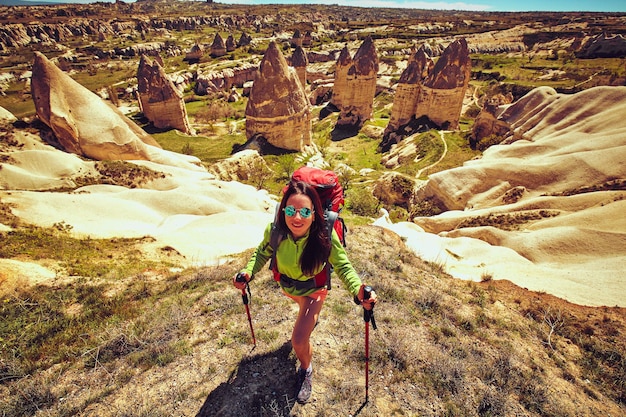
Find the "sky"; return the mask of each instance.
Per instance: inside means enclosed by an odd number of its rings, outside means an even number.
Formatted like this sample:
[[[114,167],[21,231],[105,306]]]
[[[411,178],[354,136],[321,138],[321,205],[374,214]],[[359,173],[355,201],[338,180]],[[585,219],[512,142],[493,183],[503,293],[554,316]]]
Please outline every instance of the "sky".
[[[626,12],[626,0],[499,0],[466,0],[462,1],[450,0],[318,0],[311,1],[307,0],[214,0],[216,3],[233,4],[336,4],[349,6],[370,7],[380,7],[430,9],[488,11],[585,11],[608,12]],[[54,0],[54,2],[75,3],[90,3],[97,0]],[[99,0],[112,2],[113,0]],[[128,2],[133,0],[122,0]]]

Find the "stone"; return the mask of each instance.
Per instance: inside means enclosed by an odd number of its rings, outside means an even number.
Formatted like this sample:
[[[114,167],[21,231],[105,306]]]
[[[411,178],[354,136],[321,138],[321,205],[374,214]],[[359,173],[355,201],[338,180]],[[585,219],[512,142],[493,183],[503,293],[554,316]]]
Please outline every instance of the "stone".
[[[65,151],[97,160],[145,160],[197,170],[201,170],[199,158],[164,151],[152,136],[147,133],[115,107],[102,100],[99,96],[79,84],[50,61],[41,52],[35,52],[32,73],[31,91],[37,115],[42,122],[49,126],[59,144]]]
[[[416,186],[415,180],[397,172],[390,171],[383,174],[376,182],[373,191],[373,195],[386,205],[396,205],[408,209],[410,201],[413,197]]]
[[[236,44],[232,35],[229,35],[225,43],[226,49],[227,52],[231,52],[235,51],[236,47]]]
[[[302,86],[306,89],[307,83],[307,69],[308,61],[306,53],[301,46],[297,46],[291,58],[291,65],[294,67],[299,79]]]
[[[271,172],[265,161],[256,150],[247,149],[236,153],[230,157],[215,163],[207,170],[214,175],[218,180],[227,181],[248,181],[258,178],[261,171],[266,173]]]
[[[191,127],[188,118],[182,92],[178,90],[163,68],[158,58],[152,61],[144,55],[141,55],[137,73],[139,102],[141,110],[146,118],[152,122],[155,127],[160,129],[169,128],[175,128],[186,134],[194,135],[195,133]]]
[[[353,61],[347,46],[345,46],[341,51],[337,59],[335,69],[335,77],[332,96],[330,103],[338,109],[342,108],[347,94],[346,91],[348,87],[347,83],[349,70],[352,65]]]
[[[360,46],[352,60],[352,64],[347,66],[342,62],[341,74],[336,73],[340,78],[335,79],[340,105],[334,102],[340,112],[337,123],[338,126],[360,128],[365,122],[371,118],[373,111],[373,102],[376,91],[376,83],[379,66],[376,48],[371,36],[368,36]]]
[[[390,118],[386,131],[395,131],[401,126],[407,124],[415,114],[419,92],[422,84],[434,66],[434,61],[427,55],[423,46],[418,49],[416,53],[410,56],[407,67],[402,73],[397,85]]]
[[[303,39],[302,35],[299,29],[295,29],[294,33],[291,40],[291,46],[294,47],[302,47],[302,43]]]
[[[192,63],[196,63],[200,61],[204,53],[204,49],[201,45],[195,44],[190,49],[186,54],[184,60],[189,62]]]
[[[471,73],[471,63],[466,39],[461,38],[451,43],[443,52],[436,65],[429,56],[428,49],[423,45],[410,57],[406,68],[401,75],[397,87],[389,123],[386,128],[381,145],[382,152],[388,151],[393,144],[397,143],[406,136],[414,133],[418,130],[436,127],[442,129],[457,129]]]
[[[252,37],[244,32],[242,32],[238,41],[237,44],[238,47],[249,46],[252,41]]]
[[[425,116],[439,126],[445,129],[457,129],[461,113],[463,102],[470,78],[471,72],[471,61],[466,40],[462,38],[451,43],[444,51],[424,83],[419,95],[415,117],[419,118]]]
[[[259,66],[259,70],[255,77],[246,108],[246,135],[249,140],[263,138],[271,145],[283,149],[301,151],[303,146],[311,144],[311,118],[309,101],[294,69],[290,67],[277,45],[273,40],[269,45]]]
[[[469,140],[470,146],[474,149],[480,148],[480,141],[490,136],[503,138],[510,132],[511,128],[509,123],[503,120],[497,119],[497,113],[502,106],[512,103],[513,97],[511,93],[506,96],[499,94],[495,95],[485,102],[473,125],[471,134]]]
[[[224,56],[227,52],[226,44],[225,43],[223,39],[220,35],[219,33],[216,33],[214,40],[211,46],[211,50],[210,53],[211,57],[215,57],[213,58]]]

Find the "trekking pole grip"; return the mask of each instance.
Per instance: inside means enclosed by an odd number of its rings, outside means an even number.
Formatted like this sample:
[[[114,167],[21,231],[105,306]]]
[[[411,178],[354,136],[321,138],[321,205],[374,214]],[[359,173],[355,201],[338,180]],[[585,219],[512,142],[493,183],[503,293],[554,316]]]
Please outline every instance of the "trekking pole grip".
[[[244,305],[248,305],[249,301],[248,296],[249,293],[251,295],[249,283],[245,278],[245,274],[241,272],[236,275],[236,281],[238,282],[242,282],[246,284],[246,288],[242,289],[242,298]],[[246,294],[246,290],[247,288],[248,294]]]
[[[364,308],[364,320],[365,322],[369,322],[371,321],[373,329],[376,330],[377,328],[375,321],[373,308],[375,307],[372,304],[372,309],[368,310]],[[368,300],[370,297],[373,290],[371,286],[366,286],[364,289],[364,300]]]

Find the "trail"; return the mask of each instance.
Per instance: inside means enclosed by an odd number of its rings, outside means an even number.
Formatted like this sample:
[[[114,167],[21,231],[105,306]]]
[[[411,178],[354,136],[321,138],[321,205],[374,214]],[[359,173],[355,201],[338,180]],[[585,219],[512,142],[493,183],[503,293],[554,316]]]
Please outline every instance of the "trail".
[[[421,177],[422,173],[423,172],[428,170],[432,168],[438,164],[444,159],[446,155],[448,150],[447,143],[446,143],[444,135],[447,131],[441,130],[439,132],[441,140],[442,140],[444,148],[444,150],[441,155],[439,159],[435,162],[423,168],[422,168],[417,172],[415,177],[418,179]]]

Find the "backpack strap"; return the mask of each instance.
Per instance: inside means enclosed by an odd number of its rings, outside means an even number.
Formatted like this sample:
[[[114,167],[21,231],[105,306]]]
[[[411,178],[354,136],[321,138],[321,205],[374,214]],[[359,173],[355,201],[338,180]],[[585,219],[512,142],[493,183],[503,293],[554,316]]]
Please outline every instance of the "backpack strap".
[[[339,213],[331,210],[325,210],[324,217],[326,222],[327,230],[329,241],[332,246],[332,233],[334,229],[334,225],[339,217]],[[322,271],[316,277],[316,282],[322,282],[322,277],[317,278],[320,274],[325,273],[326,275],[325,285],[328,290],[332,289],[331,282],[331,276],[333,269],[327,259],[326,265]]]
[[[270,262],[269,269],[273,271],[275,280],[278,281],[280,280],[280,274],[279,274],[276,262],[276,252],[280,243],[286,236],[285,232],[279,227],[278,217],[279,215],[279,208],[280,204],[277,202],[275,213],[275,217],[273,222],[271,226],[270,239],[269,243],[272,250],[272,254]]]

